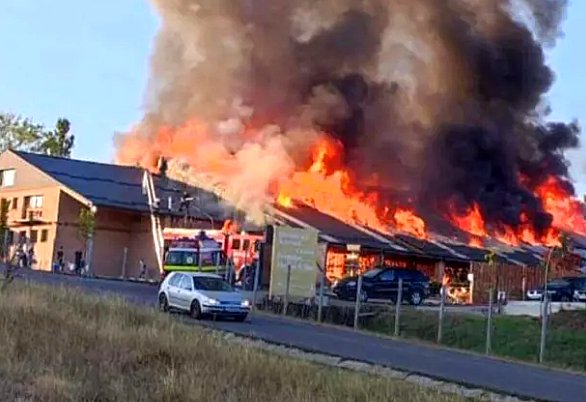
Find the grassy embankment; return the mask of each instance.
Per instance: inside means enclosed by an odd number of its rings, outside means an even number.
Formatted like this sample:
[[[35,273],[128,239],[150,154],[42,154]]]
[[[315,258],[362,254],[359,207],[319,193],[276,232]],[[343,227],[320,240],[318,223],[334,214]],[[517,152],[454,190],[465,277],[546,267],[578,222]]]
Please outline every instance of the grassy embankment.
[[[546,363],[553,366],[582,371],[586,371],[586,311],[567,311],[552,315],[549,324],[546,353]],[[492,353],[497,356],[529,362],[537,362],[540,341],[541,323],[539,319],[526,317],[494,316]],[[482,353],[485,351],[486,333],[486,318],[478,315],[446,313],[443,331],[443,345],[450,347]],[[400,337],[435,343],[437,338],[438,313],[434,311],[421,311],[405,305],[401,311]],[[361,329],[387,335],[394,335],[394,316],[395,306],[370,306],[363,306],[364,311],[371,311],[375,316],[362,322]],[[324,320],[330,323],[352,325],[353,319],[353,307],[331,307],[324,309]],[[316,309],[309,311],[297,306],[291,306],[289,314],[303,319],[309,316],[315,319]],[[280,312],[282,307],[277,305],[272,311]]]
[[[460,397],[398,381],[328,367],[229,343],[222,337],[199,328],[184,324],[173,318],[147,309],[132,306],[119,299],[105,299],[81,294],[77,291],[59,288],[50,288],[14,283],[0,297],[0,400],[71,401],[267,401],[386,401],[441,402],[464,401]]]
[[[547,342],[546,362],[550,365],[582,371],[586,371],[586,312],[562,312],[554,315],[550,318]],[[494,318],[492,353],[498,356],[536,363],[539,350],[541,323],[538,319],[526,317],[499,316]],[[486,337],[486,317],[463,314],[446,314],[443,332],[443,344],[451,347],[483,353],[485,349]],[[437,335],[437,313],[418,311],[409,309],[401,315],[401,336],[435,343]],[[394,314],[383,314],[369,324],[368,329],[380,333],[392,334],[394,330]]]

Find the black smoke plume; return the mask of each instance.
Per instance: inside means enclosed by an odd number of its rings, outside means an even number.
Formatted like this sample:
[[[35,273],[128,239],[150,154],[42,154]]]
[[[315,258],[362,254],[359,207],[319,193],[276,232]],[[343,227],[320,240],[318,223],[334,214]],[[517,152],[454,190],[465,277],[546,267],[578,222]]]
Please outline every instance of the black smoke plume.
[[[315,138],[324,131],[344,145],[343,164],[352,172],[354,185],[365,191],[379,189],[381,208],[408,200],[422,215],[440,215],[450,208],[463,212],[477,204],[487,223],[496,229],[505,226],[518,227],[523,213],[539,233],[550,227],[552,219],[532,190],[552,174],[570,184],[564,151],[578,146],[578,124],[544,123],[545,96],[555,76],[545,63],[544,47],[554,44],[566,11],[566,0],[239,0],[153,0],[162,18],[162,28],[155,45],[144,120],[133,133],[119,139],[126,160],[142,160],[151,153],[187,159],[195,171],[209,169],[200,162],[201,139],[194,136],[194,150],[185,149],[177,155],[165,148],[152,145],[160,127],[176,127],[195,117],[206,123],[211,134],[205,141],[221,144],[233,168],[242,172],[237,179],[253,183],[269,194],[275,181],[306,164]],[[272,174],[257,175],[268,149],[274,154],[277,147],[280,158],[270,160]],[[128,157],[129,139],[133,139],[137,153]],[[249,191],[250,186],[240,185],[241,191]],[[255,127],[254,136],[246,128]]]

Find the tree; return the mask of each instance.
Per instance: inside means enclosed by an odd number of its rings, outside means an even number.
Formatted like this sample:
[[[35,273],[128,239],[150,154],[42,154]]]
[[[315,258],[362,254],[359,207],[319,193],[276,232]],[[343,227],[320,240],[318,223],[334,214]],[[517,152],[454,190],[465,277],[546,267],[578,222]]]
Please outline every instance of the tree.
[[[46,132],[40,146],[42,152],[49,155],[69,158],[74,144],[75,137],[70,133],[71,125],[68,119],[60,118],[57,122],[55,129],[52,131]]]
[[[12,149],[33,152],[43,153],[56,156],[66,157],[70,157],[72,149],[74,145],[74,136],[70,134],[71,124],[67,119],[59,119],[54,130],[46,130],[43,125],[34,123],[29,119],[9,113],[0,113],[0,152],[8,149]]]
[[[96,220],[94,212],[88,208],[82,208],[79,213],[78,218],[78,234],[81,240],[87,244],[88,240],[92,237],[95,230]]]
[[[493,297],[498,297],[498,293],[500,284],[500,279],[498,265],[497,266],[498,255],[494,249],[490,249],[484,258],[491,271],[494,271],[494,288],[491,288],[490,291]]]
[[[8,226],[8,222],[9,202],[4,199],[0,203],[0,256],[6,261],[8,254],[8,231],[10,230]]]
[[[78,217],[78,234],[80,238],[84,244],[84,257],[85,263],[83,267],[89,269],[92,251],[93,235],[95,231],[96,221],[96,214],[94,208],[90,209],[85,207],[80,210]]]
[[[39,147],[44,136],[43,126],[38,124],[33,123],[28,119],[8,113],[0,113],[0,152],[10,148],[25,151],[39,151]]]
[[[1,254],[4,265],[4,273],[3,277],[1,281],[0,290],[4,290],[14,279],[12,263],[9,256],[8,233],[9,229],[8,224],[8,220],[9,204],[7,200],[3,200],[0,204],[0,246]]]

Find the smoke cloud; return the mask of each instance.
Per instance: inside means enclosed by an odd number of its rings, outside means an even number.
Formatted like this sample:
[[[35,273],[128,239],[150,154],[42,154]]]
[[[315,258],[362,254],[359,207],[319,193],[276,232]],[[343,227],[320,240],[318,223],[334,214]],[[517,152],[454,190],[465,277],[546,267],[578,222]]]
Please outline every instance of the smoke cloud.
[[[343,144],[344,153],[340,163],[352,173],[353,185],[365,191],[378,188],[380,208],[406,199],[422,214],[432,216],[451,208],[465,211],[476,203],[488,224],[495,227],[519,225],[522,212],[539,233],[552,223],[531,189],[553,174],[571,186],[563,151],[578,146],[578,124],[544,123],[544,96],[555,78],[545,63],[544,47],[555,44],[566,9],[566,0],[241,0],[152,0],[163,21],[153,52],[143,120],[131,132],[117,138],[119,161],[152,166],[160,155],[180,160],[169,172],[211,188],[220,183],[228,200],[247,211],[252,219],[262,219],[264,205],[271,200],[279,183],[297,170],[307,168],[312,146],[324,133]]]

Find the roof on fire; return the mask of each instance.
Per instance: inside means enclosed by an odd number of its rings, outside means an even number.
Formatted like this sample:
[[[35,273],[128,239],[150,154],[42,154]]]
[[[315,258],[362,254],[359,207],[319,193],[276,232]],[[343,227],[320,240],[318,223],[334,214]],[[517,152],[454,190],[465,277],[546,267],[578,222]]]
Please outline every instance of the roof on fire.
[[[296,227],[312,227],[318,230],[320,239],[325,242],[342,245],[351,244],[359,244],[364,248],[371,248],[399,254],[461,262],[484,261],[488,250],[440,239],[434,240],[422,240],[406,234],[388,234],[358,225],[346,223],[306,205],[296,205],[294,209],[274,206],[273,214],[278,222]],[[143,189],[144,168],[115,165],[55,157],[19,151],[12,151],[27,162],[36,167],[63,185],[96,205],[142,212],[149,211],[147,194]],[[226,211],[225,206],[220,206],[220,200],[212,193],[169,178],[153,175],[153,182],[161,213],[171,215],[178,214],[178,203],[185,190],[195,198],[189,216],[207,219],[211,217],[221,219],[220,211]],[[509,248],[498,250],[498,258],[503,261],[523,265],[534,266],[539,264],[543,249],[529,247]],[[586,250],[586,239],[573,239]]]
[[[97,206],[117,208],[141,212],[149,212],[148,197],[143,189],[143,181],[145,170],[139,167],[117,165],[85,161],[51,156],[20,151],[12,151],[18,156],[48,175],[55,180]],[[209,205],[208,200],[214,200],[214,205],[218,204],[217,197],[211,193],[201,189],[189,186],[184,183],[154,175],[153,180],[156,195],[160,201],[159,212],[166,214],[178,214],[178,204],[184,190],[194,197],[196,205],[188,215],[207,219],[206,215],[215,215],[215,209],[199,208],[199,205]],[[171,197],[171,209],[169,209],[169,197]]]
[[[438,239],[423,240],[406,234],[386,234],[372,229],[345,223],[310,206],[297,203],[293,209],[280,206],[274,206],[274,215],[278,223],[298,227],[310,227],[318,230],[320,240],[328,243],[344,245],[349,244],[359,244],[364,248],[370,248],[394,253],[455,262],[484,262],[489,250],[470,246],[458,242],[445,240],[438,236]],[[539,264],[542,250],[524,247],[512,248],[504,245],[500,248],[495,246],[497,253],[497,261],[510,264],[534,266]]]

